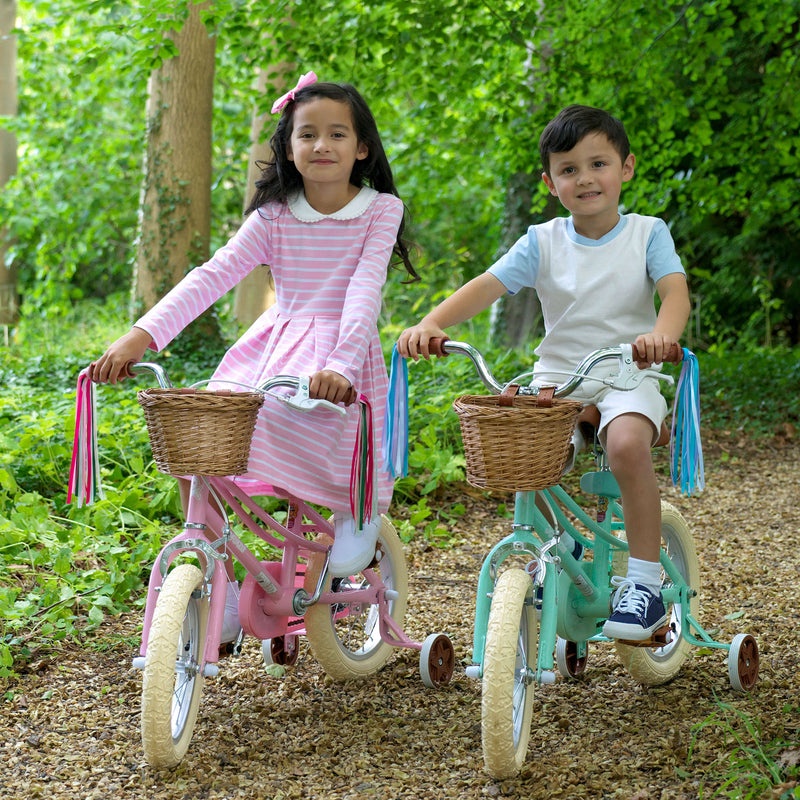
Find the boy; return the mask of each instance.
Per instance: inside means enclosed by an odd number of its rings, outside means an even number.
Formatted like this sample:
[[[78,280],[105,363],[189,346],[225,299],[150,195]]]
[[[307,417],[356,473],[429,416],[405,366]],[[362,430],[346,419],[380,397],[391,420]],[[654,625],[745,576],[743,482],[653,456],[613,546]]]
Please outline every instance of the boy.
[[[561,383],[590,350],[632,341],[648,363],[658,363],[680,337],[688,320],[690,305],[685,273],[665,223],[659,219],[632,214],[619,215],[618,206],[622,185],[633,177],[635,160],[622,122],[602,110],[573,104],[563,110],[546,127],[539,140],[544,183],[571,215],[533,226],[488,271],[464,285],[399,338],[398,349],[405,358],[429,357],[429,340],[444,336],[444,329],[473,317],[507,292],[513,294],[526,286],[535,288],[541,302],[546,334],[536,350],[535,381],[541,385]],[[660,594],[661,574],[659,551],[661,541],[660,498],[650,451],[668,411],[655,379],[648,378],[633,392],[620,392],[586,380],[571,397],[598,406],[601,413],[600,435],[621,491],[630,555],[626,577],[613,577],[612,614],[602,629],[608,637],[645,642],[668,620]],[[657,291],[662,305],[656,316],[653,293]]]

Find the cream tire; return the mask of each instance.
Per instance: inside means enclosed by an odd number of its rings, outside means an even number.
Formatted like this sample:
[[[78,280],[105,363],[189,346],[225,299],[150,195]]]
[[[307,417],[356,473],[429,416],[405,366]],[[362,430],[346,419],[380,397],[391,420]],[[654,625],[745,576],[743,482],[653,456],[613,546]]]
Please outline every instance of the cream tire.
[[[141,734],[145,758],[151,767],[175,767],[187,751],[193,732],[203,687],[201,664],[208,614],[208,601],[197,594],[202,582],[201,570],[191,564],[181,564],[169,573],[161,588],[151,624],[146,652],[141,700]]]
[[[673,628],[672,641],[661,648],[637,647],[615,642],[617,654],[622,664],[633,678],[642,685],[653,686],[663,684],[675,677],[688,656],[692,645],[682,637],[681,605],[674,603],[667,624]],[[695,545],[690,529],[679,511],[669,503],[662,501],[661,508],[662,545],[695,595],[690,600],[690,612],[696,619],[699,607],[700,571]],[[615,569],[628,566],[626,558],[615,564]],[[664,586],[668,585],[669,579],[664,575]],[[622,571],[614,574],[626,574]]]
[[[308,608],[305,614],[306,635],[312,652],[326,673],[337,682],[361,678],[375,673],[390,659],[395,648],[381,639],[377,604],[368,605],[326,604],[319,603]],[[387,516],[383,516],[378,538],[378,549],[381,557],[374,569],[379,574],[386,588],[397,592],[397,597],[390,601],[390,616],[402,628],[406,613],[408,589],[408,574],[402,543]],[[314,591],[325,560],[325,553],[314,553],[310,558],[306,574],[305,589],[310,595]],[[334,591],[344,591],[369,585],[363,574],[343,579],[335,579]],[[323,534],[318,540],[330,543],[331,539]],[[330,591],[332,583],[329,577],[324,591]]]
[[[537,666],[538,634],[536,614],[533,598],[533,583],[525,571],[514,568],[503,573],[494,588],[487,628],[483,665],[482,698],[482,741],[484,761],[488,773],[495,779],[511,778],[518,773],[525,759],[530,733],[533,696],[533,684],[531,677]]]

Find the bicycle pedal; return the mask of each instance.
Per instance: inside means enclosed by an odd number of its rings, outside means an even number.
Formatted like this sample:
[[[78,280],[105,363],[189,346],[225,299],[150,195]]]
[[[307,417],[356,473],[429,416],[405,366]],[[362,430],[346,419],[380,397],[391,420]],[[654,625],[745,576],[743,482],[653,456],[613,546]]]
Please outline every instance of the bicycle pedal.
[[[366,569],[374,569],[379,566],[381,561],[385,555],[380,542],[378,542],[376,546],[376,550],[372,560]]]
[[[616,639],[619,643],[630,646],[659,648],[669,644],[672,640],[672,629],[670,625],[664,625],[653,633],[649,639],[637,641],[633,640]]]
[[[242,655],[243,645],[242,639],[244,638],[240,636],[236,640],[219,644],[219,657],[223,658],[231,656],[234,657],[238,657]]]

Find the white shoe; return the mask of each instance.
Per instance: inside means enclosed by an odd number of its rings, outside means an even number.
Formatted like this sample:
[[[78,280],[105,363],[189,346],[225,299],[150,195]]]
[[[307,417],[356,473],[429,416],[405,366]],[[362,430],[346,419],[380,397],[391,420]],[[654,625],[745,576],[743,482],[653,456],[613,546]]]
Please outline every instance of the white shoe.
[[[340,514],[337,511],[334,515],[334,540],[330,556],[329,568],[333,577],[345,577],[359,572],[368,567],[374,558],[378,534],[381,524],[381,520],[379,516],[364,525],[362,529],[356,530],[355,520],[348,514]]]
[[[220,643],[223,644],[237,640],[241,627],[238,610],[239,602],[239,589],[238,582],[234,581],[228,581],[227,586],[226,598]]]

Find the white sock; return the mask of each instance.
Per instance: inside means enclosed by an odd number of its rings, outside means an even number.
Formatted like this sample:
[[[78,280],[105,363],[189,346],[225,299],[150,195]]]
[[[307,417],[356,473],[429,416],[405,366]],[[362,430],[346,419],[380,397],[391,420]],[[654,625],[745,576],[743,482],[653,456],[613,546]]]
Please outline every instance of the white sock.
[[[659,594],[661,589],[661,566],[659,562],[652,562],[630,557],[628,558],[627,578],[635,583],[646,587],[655,594]]]

